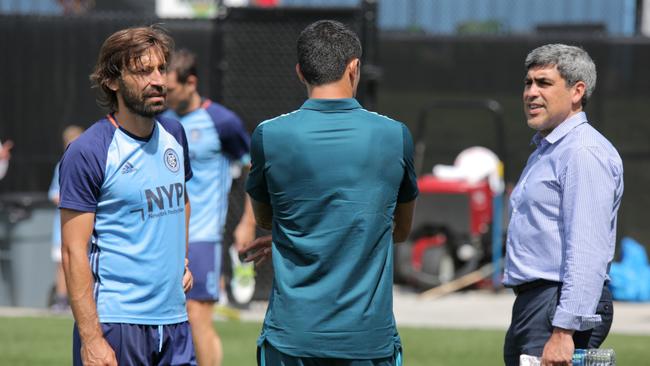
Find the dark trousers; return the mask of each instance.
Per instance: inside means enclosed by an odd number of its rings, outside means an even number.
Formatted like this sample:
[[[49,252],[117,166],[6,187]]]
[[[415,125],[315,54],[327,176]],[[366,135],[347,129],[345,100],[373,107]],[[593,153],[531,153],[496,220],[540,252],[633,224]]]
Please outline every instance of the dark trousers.
[[[196,362],[191,331],[189,324],[186,320],[185,322],[160,326],[154,325],[143,325],[119,323],[100,323],[105,338],[114,351],[119,366],[138,366],[142,365],[159,366],[195,366]],[[73,366],[82,366],[81,355],[81,341],[77,327],[75,322],[73,333]]]
[[[341,359],[325,358],[297,357],[288,355],[281,352],[266,341],[257,349],[257,358],[258,366],[402,366],[402,351],[396,347],[394,356],[376,359]]]
[[[506,366],[519,366],[519,355],[526,354],[541,357],[545,345],[550,337],[553,330],[552,322],[559,300],[561,284],[555,283],[547,283],[518,294],[513,307],[511,324],[506,334],[504,348],[504,360]],[[608,335],[613,319],[613,311],[612,296],[608,286],[604,285],[601,297],[595,313],[601,316],[602,322],[595,328],[588,330],[575,332],[573,336],[575,348],[598,348]]]

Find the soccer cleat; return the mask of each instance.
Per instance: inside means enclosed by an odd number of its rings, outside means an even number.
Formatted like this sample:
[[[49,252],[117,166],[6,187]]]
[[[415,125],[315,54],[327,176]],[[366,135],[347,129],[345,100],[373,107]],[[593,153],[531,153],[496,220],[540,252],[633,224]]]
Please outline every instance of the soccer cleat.
[[[231,292],[234,301],[239,304],[246,304],[251,301],[255,290],[255,276],[254,263],[243,263],[240,259],[236,249],[234,245],[231,245],[229,250],[232,266],[232,278],[230,282]]]

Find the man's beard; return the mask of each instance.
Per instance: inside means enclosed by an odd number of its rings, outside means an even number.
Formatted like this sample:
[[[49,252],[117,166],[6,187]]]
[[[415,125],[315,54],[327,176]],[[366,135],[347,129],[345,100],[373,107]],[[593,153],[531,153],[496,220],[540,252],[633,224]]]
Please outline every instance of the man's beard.
[[[130,111],[141,116],[151,118],[165,111],[166,107],[164,101],[161,103],[147,103],[146,98],[150,96],[162,96],[163,98],[167,95],[164,87],[149,87],[144,91],[142,95],[138,95],[134,90],[127,87],[121,78],[119,82],[120,89],[126,108]]]

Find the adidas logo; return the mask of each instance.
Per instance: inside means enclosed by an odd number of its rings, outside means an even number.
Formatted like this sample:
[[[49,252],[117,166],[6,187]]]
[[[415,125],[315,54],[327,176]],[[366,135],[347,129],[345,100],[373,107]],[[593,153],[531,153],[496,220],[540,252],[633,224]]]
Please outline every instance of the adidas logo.
[[[137,170],[130,162],[128,162],[122,167],[121,172],[123,174],[127,174],[133,172]]]

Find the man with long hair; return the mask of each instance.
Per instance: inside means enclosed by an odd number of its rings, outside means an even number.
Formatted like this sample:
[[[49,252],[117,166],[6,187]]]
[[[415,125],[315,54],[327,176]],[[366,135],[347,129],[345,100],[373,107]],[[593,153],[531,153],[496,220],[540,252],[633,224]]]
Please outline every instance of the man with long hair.
[[[184,183],[192,177],[184,131],[179,122],[155,116],[165,109],[167,60],[173,45],[171,38],[159,27],[139,27],[121,30],[111,35],[102,46],[91,80],[99,92],[99,103],[111,111],[106,117],[96,122],[68,147],[60,164],[60,201],[62,228],[62,262],[75,323],[73,342],[74,365],[109,365],[124,364],[159,365],[195,365],[192,337],[186,310],[185,294],[192,286],[192,276],[187,267],[187,226],[190,210]]]

